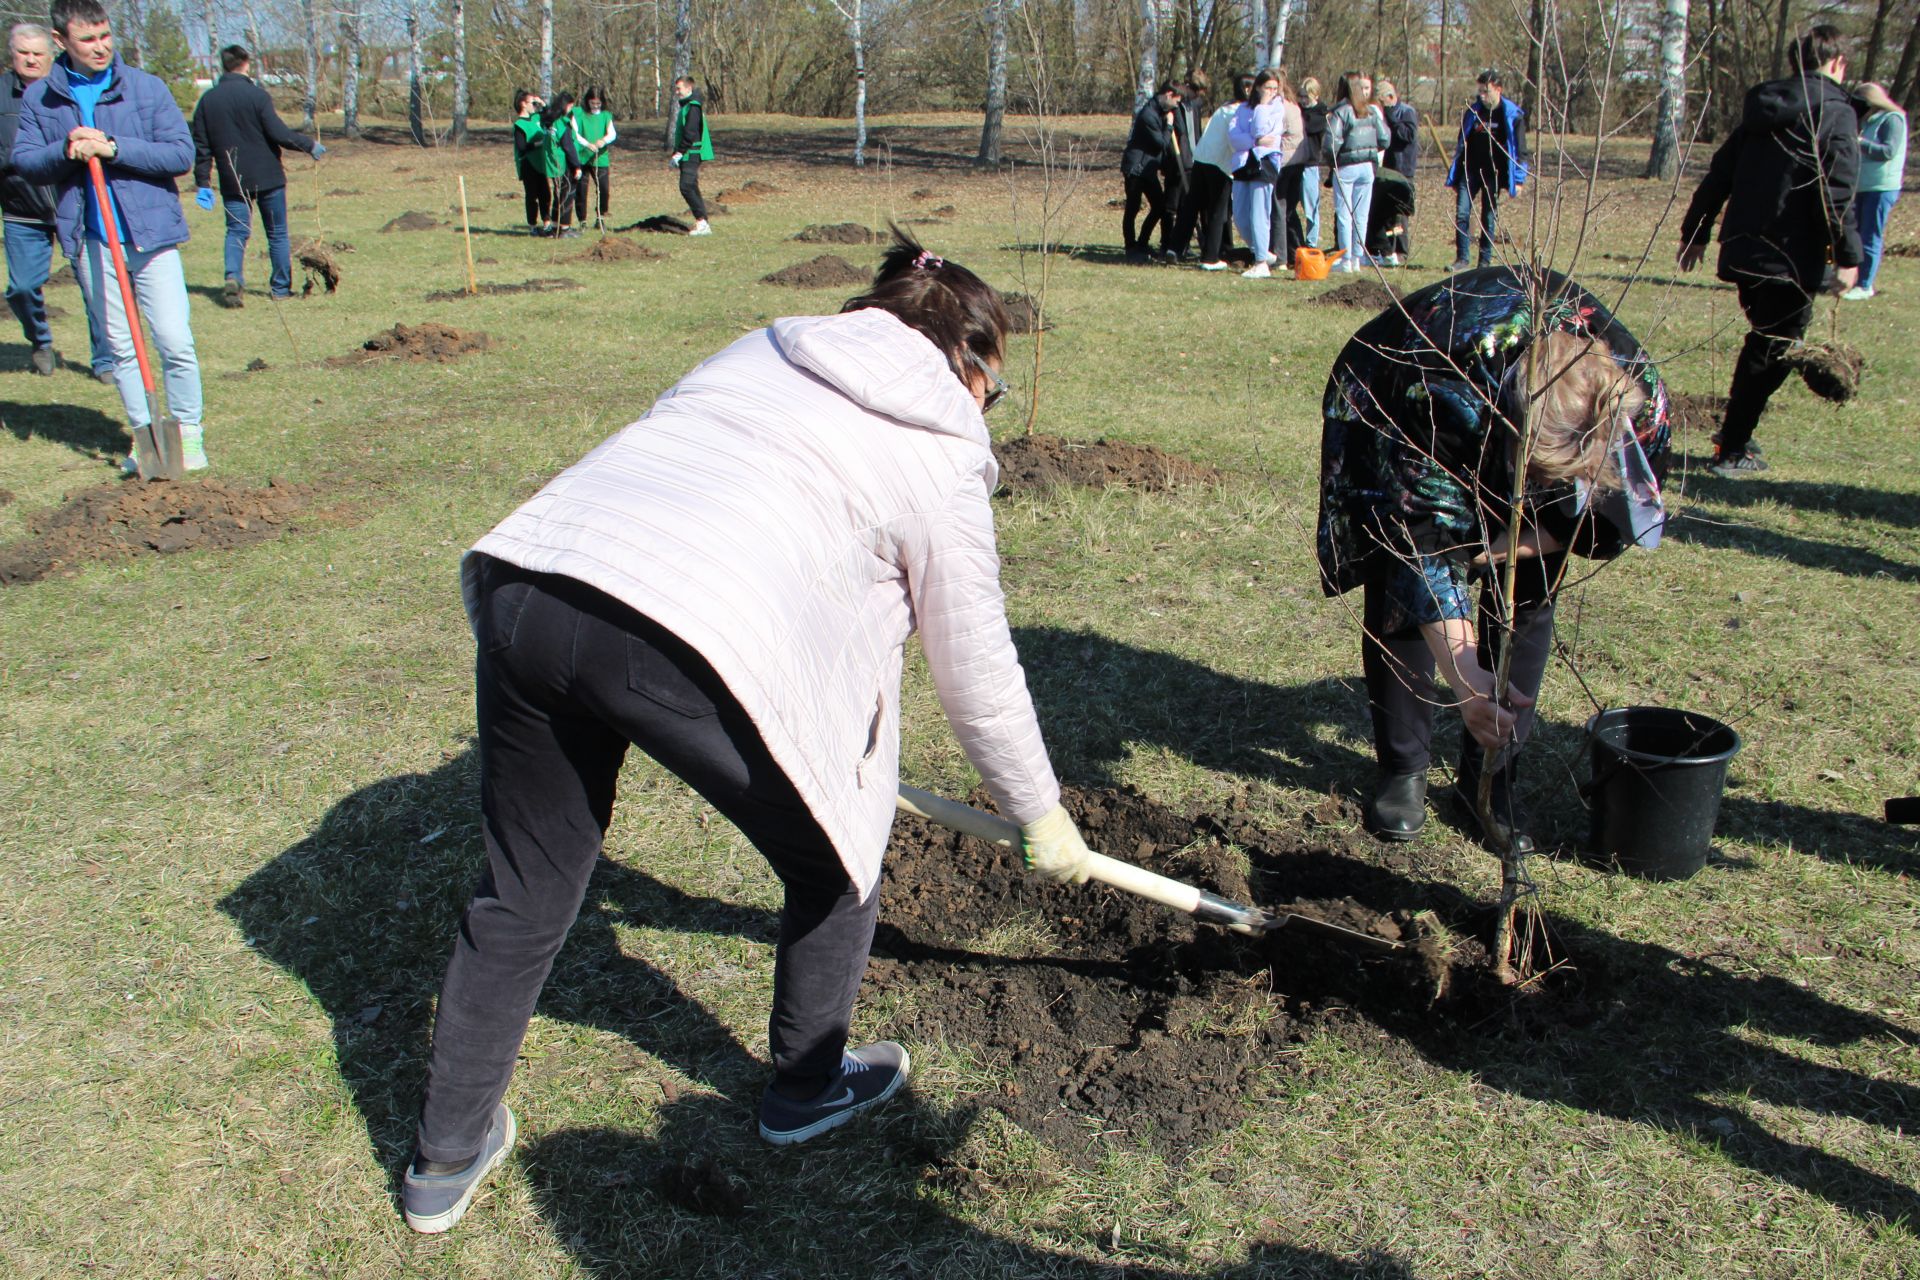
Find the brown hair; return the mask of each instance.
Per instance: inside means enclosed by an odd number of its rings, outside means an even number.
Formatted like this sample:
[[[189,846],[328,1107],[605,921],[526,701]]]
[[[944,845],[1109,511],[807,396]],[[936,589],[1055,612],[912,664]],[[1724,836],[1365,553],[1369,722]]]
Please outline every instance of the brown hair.
[[[869,291],[844,303],[842,313],[871,308],[887,311],[929,339],[945,356],[962,384],[971,386],[975,374],[966,358],[968,353],[986,362],[1004,362],[1006,336],[1013,322],[998,292],[969,270],[932,254],[896,225],[889,224],[893,238]]]
[[[1620,430],[1628,429],[1647,401],[1647,390],[1618,364],[1605,341],[1556,329],[1538,340],[1537,370],[1540,383],[1530,397],[1533,435],[1529,472],[1548,483],[1580,478],[1598,487],[1618,488],[1622,482],[1612,455]]]
[[[1849,41],[1835,25],[1822,23],[1809,28],[1805,34],[1789,47],[1789,60],[1795,71],[1805,75],[1815,73],[1836,58],[1849,54]]]
[[[1337,104],[1345,102],[1352,106],[1357,113],[1363,111],[1372,103],[1371,90],[1372,77],[1364,71],[1351,70],[1343,73],[1338,79],[1334,102]],[[1355,83],[1364,79],[1368,84],[1368,96],[1364,99],[1355,99]]]

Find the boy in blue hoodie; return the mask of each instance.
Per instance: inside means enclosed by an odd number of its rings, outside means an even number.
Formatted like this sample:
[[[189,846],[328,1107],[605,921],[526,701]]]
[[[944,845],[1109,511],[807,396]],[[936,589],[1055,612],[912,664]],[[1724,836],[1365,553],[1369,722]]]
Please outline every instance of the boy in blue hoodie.
[[[1478,247],[1478,266],[1491,266],[1501,192],[1517,197],[1523,194],[1528,175],[1528,157],[1524,130],[1525,113],[1517,104],[1504,98],[1501,73],[1490,69],[1479,74],[1477,96],[1464,115],[1446,185],[1456,191],[1456,257],[1449,270],[1462,271],[1470,267],[1468,256],[1474,198],[1479,197],[1481,230]]]

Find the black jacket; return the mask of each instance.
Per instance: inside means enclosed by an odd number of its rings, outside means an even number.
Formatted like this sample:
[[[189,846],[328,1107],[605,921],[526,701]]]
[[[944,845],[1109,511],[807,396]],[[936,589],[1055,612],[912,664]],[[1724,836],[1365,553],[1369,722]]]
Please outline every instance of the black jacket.
[[[19,123],[21,100],[27,86],[14,71],[8,70],[0,78],[0,213],[9,220],[38,222],[52,226],[55,222],[56,191],[54,187],[34,184],[19,174],[10,161]]]
[[[1136,113],[1121,164],[1123,174],[1128,177],[1139,177],[1160,167],[1169,154],[1170,129],[1167,110],[1161,104],[1160,96],[1156,94]],[[1178,108],[1172,113],[1177,116]]]
[[[1392,138],[1384,162],[1386,168],[1412,179],[1415,175],[1418,147],[1419,118],[1416,109],[1402,100],[1384,111]]]
[[[1319,163],[1325,163],[1325,137],[1329,108],[1325,102],[1300,106],[1304,136],[1312,145],[1311,154],[1317,157]]]
[[[1858,176],[1857,117],[1852,100],[1839,84],[1816,73],[1762,83],[1747,93],[1741,121],[1713,155],[1708,174],[1695,192],[1682,224],[1682,245],[1704,244],[1711,236],[1711,225],[1725,207],[1718,277],[1736,284],[1766,278],[1790,280],[1808,290],[1819,288],[1829,263],[1843,267],[1860,265],[1862,248],[1852,212]]]
[[[286,186],[286,177],[279,157],[284,148],[312,154],[316,141],[289,128],[279,117],[266,90],[239,72],[227,72],[203,95],[194,112],[191,126],[196,149],[194,176],[196,187],[208,187],[212,169],[217,165],[221,198],[238,200]]]

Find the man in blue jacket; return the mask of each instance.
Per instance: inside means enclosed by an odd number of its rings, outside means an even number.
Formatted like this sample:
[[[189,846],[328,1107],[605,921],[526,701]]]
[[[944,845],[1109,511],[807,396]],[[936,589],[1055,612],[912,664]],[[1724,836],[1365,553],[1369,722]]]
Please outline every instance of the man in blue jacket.
[[[62,53],[47,76],[30,86],[22,100],[13,166],[27,181],[52,185],[56,189],[55,224],[64,252],[76,265],[91,317],[101,319],[116,356],[116,381],[130,421],[137,428],[149,424],[149,413],[133,344],[132,330],[107,242],[104,217],[114,218],[134,293],[151,329],[162,368],[168,407],[180,423],[185,467],[205,468],[201,379],[189,321],[188,299],[178,246],[189,238],[174,178],[194,165],[194,147],[187,123],[164,82],[116,58],[108,13],[99,0],[53,0],[50,23]],[[91,156],[101,160],[108,189],[108,209],[99,209],[85,163]]]
[[[1477,194],[1481,210],[1478,266],[1492,266],[1498,204],[1502,192],[1518,197],[1523,193],[1528,176],[1528,159],[1524,129],[1525,113],[1517,104],[1504,98],[1501,73],[1490,68],[1479,75],[1476,101],[1470,104],[1464,116],[1446,185],[1456,191],[1456,256],[1450,270],[1461,271],[1469,268],[1468,252],[1474,199]]]

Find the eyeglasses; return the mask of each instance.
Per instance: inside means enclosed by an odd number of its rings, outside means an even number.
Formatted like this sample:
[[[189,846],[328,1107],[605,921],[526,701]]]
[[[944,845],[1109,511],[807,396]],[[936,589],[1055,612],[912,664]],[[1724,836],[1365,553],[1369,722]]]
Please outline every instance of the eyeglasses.
[[[989,411],[1007,395],[1011,389],[1008,383],[989,365],[975,353],[969,350],[967,356],[972,365],[987,376],[993,385],[991,390],[984,397],[981,408],[983,413]]]

